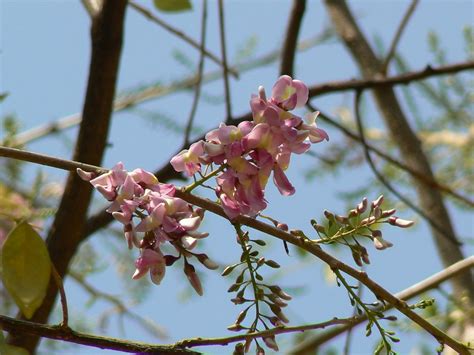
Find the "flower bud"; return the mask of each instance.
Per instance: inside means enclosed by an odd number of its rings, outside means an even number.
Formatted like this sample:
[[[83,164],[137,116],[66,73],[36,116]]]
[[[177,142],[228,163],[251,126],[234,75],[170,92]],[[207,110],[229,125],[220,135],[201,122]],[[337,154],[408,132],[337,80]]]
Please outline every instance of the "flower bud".
[[[385,240],[381,237],[375,237],[373,240],[375,248],[379,250],[383,250],[387,248],[391,247],[394,245],[390,242]]]
[[[211,270],[214,270],[220,267],[205,254],[198,254],[196,255],[195,255],[202,264],[207,268]]]
[[[406,220],[396,217],[397,216],[393,216],[388,219],[389,224],[402,228],[406,228],[411,227],[414,223],[415,222],[410,220]]]
[[[283,223],[278,223],[276,227],[282,230],[287,231],[289,230],[287,229],[289,229],[287,224]]]
[[[381,208],[377,206],[378,207],[373,208],[375,209],[373,210],[375,219],[377,219],[381,218],[382,212]]]
[[[396,212],[396,209],[389,209],[391,210],[386,210],[382,211],[382,213],[381,217],[384,218],[388,217],[392,215]]]
[[[368,204],[367,199],[365,196],[362,201],[357,205],[356,209],[359,214],[360,214],[364,213],[366,209]]]
[[[352,218],[358,216],[360,214],[357,209],[352,209],[349,211],[348,218]]]
[[[96,175],[98,174],[91,172],[87,172],[81,169],[82,168],[77,168],[76,171],[80,178],[83,180],[88,182],[98,176]]]
[[[334,214],[327,210],[325,210],[324,213],[325,217],[329,220],[334,220],[335,217]]]
[[[262,339],[267,347],[275,351],[279,351],[278,345],[277,344],[275,340],[275,336],[271,336],[267,337],[263,337]]]
[[[233,353],[233,355],[244,355],[245,353],[244,349],[244,345],[241,343],[237,343],[235,346]]]
[[[377,199],[372,202],[371,207],[372,210],[376,208],[376,207],[380,207],[382,205],[384,198],[383,194],[382,196],[381,194]]]

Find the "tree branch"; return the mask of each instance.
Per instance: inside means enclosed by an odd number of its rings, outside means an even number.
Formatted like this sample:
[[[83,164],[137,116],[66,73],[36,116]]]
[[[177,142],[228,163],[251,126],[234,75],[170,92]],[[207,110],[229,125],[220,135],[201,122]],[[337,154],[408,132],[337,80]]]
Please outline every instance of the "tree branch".
[[[292,76],[294,75],[293,71],[295,54],[296,52],[296,46],[301,25],[305,10],[306,4],[306,0],[293,0],[293,4],[285,34],[285,37],[282,49],[280,69],[280,75],[287,75]]]
[[[80,128],[73,159],[96,165],[101,163],[103,153],[105,149],[113,101],[122,44],[124,16],[127,2],[123,0],[108,0],[103,3],[101,11],[93,17],[91,31],[92,49],[88,83],[82,115],[83,119]],[[46,241],[51,259],[60,277],[64,279],[70,261],[77,249],[83,235],[87,211],[91,200],[92,188],[83,182],[73,171],[69,175],[61,202]],[[43,303],[33,316],[32,321],[45,324],[52,310],[59,290],[53,280],[51,280]],[[10,332],[8,342],[26,349],[33,353],[39,340],[37,335],[21,335]]]
[[[437,287],[444,282],[465,272],[474,267],[474,256],[470,256],[423,280],[418,283],[407,288],[406,289],[395,294],[396,297],[404,301],[407,301],[428,291]],[[345,325],[331,329],[323,333],[308,338],[289,351],[289,353],[296,355],[302,355],[315,350],[323,344],[354,327],[359,325],[367,321],[367,317],[364,315],[360,317],[352,324]],[[393,305],[388,305],[382,310],[386,311],[392,309]]]
[[[407,166],[420,172],[431,180],[436,181],[433,172],[427,157],[423,151],[419,140],[411,128],[405,115],[395,95],[393,88],[389,86],[378,86],[373,89],[374,97],[378,108],[389,130],[393,140],[397,145]],[[357,24],[344,0],[326,0],[326,6],[336,29],[347,48],[358,65],[365,79],[373,79],[381,76],[381,62],[376,56]],[[437,249],[444,266],[448,266],[464,258],[461,248],[452,241],[457,239],[453,226],[442,196],[439,190],[431,188],[417,179],[413,179],[420,202],[421,208],[425,211],[429,211],[431,219],[437,221],[447,233],[440,233],[437,229],[431,228]],[[474,303],[474,283],[470,274],[464,274],[452,280],[455,296],[460,298],[466,292]]]
[[[335,81],[312,86],[309,87],[309,96],[312,97],[344,91],[362,89],[371,89],[381,87],[389,87],[399,85],[406,85],[414,81],[423,80],[442,75],[446,75],[453,74],[468,70],[474,69],[474,61],[466,61],[448,65],[435,67],[428,65],[423,69],[389,77],[384,77],[378,76],[373,78],[345,80],[343,81]]]
[[[218,0],[219,27],[220,39],[222,60],[223,64],[223,70],[224,88],[225,96],[226,118],[226,122],[230,123],[232,120],[232,114],[231,103],[230,88],[228,72],[227,55],[226,44],[225,29],[224,6],[223,0]]]
[[[416,313],[403,301],[393,295],[376,282],[369,278],[365,272],[357,270],[335,258],[326,252],[315,242],[305,237],[291,234],[280,229],[247,216],[239,216],[230,222],[244,225],[287,242],[305,250],[318,258],[327,264],[331,269],[341,271],[359,281],[374,293],[378,298],[390,304],[437,339],[440,343],[445,344],[462,354],[469,354],[468,348],[427,321]],[[174,196],[180,198],[191,204],[227,219],[229,219],[220,205],[208,199],[202,198],[183,191],[184,190],[177,189]],[[89,171],[103,171],[107,169],[96,166]]]
[[[11,318],[6,316],[0,315],[0,325],[3,330],[7,331],[11,334],[15,334],[23,336],[27,334],[31,336],[46,338],[84,345],[103,349],[120,351],[130,353],[143,353],[166,354],[200,354],[197,352],[181,348],[175,346],[150,344],[94,335],[78,332],[66,327],[48,325]]]
[[[207,0],[204,0],[202,4],[203,7],[201,21],[200,57],[196,76],[197,78],[192,105],[187,124],[185,128],[184,137],[184,145],[189,145],[189,141],[191,130],[193,126],[194,118],[196,113],[201,91],[203,71],[204,69],[204,52],[206,41],[207,12]]]
[[[393,57],[402,34],[407,25],[410,18],[414,12],[418,4],[419,0],[412,0],[412,1],[406,12],[403,17],[396,31],[396,33],[393,39],[388,52],[383,62],[381,72],[386,74],[391,60]]]

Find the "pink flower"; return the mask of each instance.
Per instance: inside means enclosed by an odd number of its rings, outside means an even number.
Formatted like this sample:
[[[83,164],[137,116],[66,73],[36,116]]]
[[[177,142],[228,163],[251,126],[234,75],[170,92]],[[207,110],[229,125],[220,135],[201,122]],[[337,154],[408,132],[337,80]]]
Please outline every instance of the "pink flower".
[[[182,151],[172,158],[170,162],[174,169],[179,172],[185,171],[188,176],[193,176],[196,172],[200,171],[201,165],[200,166],[201,157],[204,153],[204,143],[202,140],[191,145],[189,150],[184,150]]]
[[[165,275],[166,264],[162,253],[158,249],[158,251],[150,249],[143,249],[140,257],[136,260],[135,264],[136,268],[135,272],[132,277],[134,279],[138,279],[142,277],[149,271],[152,282],[158,285],[160,284]]]
[[[272,102],[273,102],[285,110],[292,110],[297,107],[300,107],[305,105],[308,99],[308,89],[304,83],[298,80],[294,80],[290,77],[286,75],[282,75],[277,81],[274,85],[272,91]]]
[[[310,131],[309,132],[309,138],[312,144],[313,143],[318,143],[324,140],[325,140],[329,141],[329,137],[327,133],[323,130],[317,127],[316,123],[316,119],[319,114],[318,110],[317,112],[307,114],[306,116],[308,124],[304,124],[304,122],[301,126],[301,129]]]

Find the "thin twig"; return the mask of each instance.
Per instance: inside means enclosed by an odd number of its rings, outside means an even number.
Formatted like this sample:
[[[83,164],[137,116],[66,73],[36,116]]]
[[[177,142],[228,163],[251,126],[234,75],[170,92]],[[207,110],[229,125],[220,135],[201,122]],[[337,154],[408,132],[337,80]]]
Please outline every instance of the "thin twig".
[[[127,306],[121,299],[110,294],[104,292],[96,288],[91,284],[81,275],[70,269],[69,275],[72,279],[78,283],[88,293],[92,296],[96,298],[101,298],[113,304],[116,312],[120,314],[124,314],[138,322],[145,329],[149,329],[147,323],[152,322],[129,310]],[[154,335],[158,337],[163,339],[167,337],[166,331],[153,322]]]
[[[140,13],[153,22],[159,25],[168,31],[172,33],[186,42],[201,52],[204,52],[205,55],[213,61],[220,66],[224,66],[224,63],[215,55],[204,48],[197,42],[183,32],[175,28],[156,16],[149,10],[145,8],[133,1],[129,0],[129,5],[135,10]],[[235,78],[239,78],[239,74],[237,70],[233,68],[228,68],[228,70]]]
[[[305,10],[306,4],[306,0],[293,0],[293,4],[288,23],[287,28],[285,32],[285,37],[282,49],[280,71],[280,75],[286,75],[293,76],[294,66],[294,61],[297,41],[301,25]]]
[[[433,77],[442,75],[453,74],[468,70],[474,69],[474,61],[467,61],[459,63],[435,67],[428,65],[423,69],[389,77],[383,77],[367,79],[358,79],[335,81],[309,87],[309,97],[319,96],[325,94],[333,93],[350,90],[365,89],[387,86],[403,85],[408,84],[414,81],[424,80]]]
[[[51,265],[51,270],[53,278],[59,290],[60,295],[60,299],[62,310],[63,320],[61,326],[64,327],[68,327],[68,308],[66,295],[63,282],[61,278],[53,264],[52,262]]]
[[[218,0],[219,25],[220,39],[221,47],[221,51],[223,67],[223,73],[225,94],[226,116],[226,122],[229,123],[232,121],[232,115],[231,104],[230,89],[228,73],[227,57],[225,33],[225,29],[224,8],[223,0]]]
[[[200,338],[188,339],[177,342],[174,346],[179,346],[191,348],[192,347],[210,345],[226,345],[230,343],[242,341],[249,339],[261,338],[280,334],[309,331],[307,330],[322,329],[331,326],[341,324],[352,324],[358,318],[354,317],[349,318],[335,318],[331,320],[319,323],[298,326],[286,327],[278,327],[262,331],[221,338]]]
[[[403,17],[398,27],[395,35],[390,46],[388,53],[382,64],[381,68],[381,72],[385,75],[387,72],[389,64],[395,53],[398,44],[402,34],[407,25],[410,18],[414,12],[418,4],[419,0],[412,0],[412,1],[406,12]]]
[[[203,71],[204,67],[204,62],[205,54],[204,52],[206,41],[207,11],[207,0],[204,0],[202,4],[203,8],[202,10],[201,27],[201,36],[200,55],[197,74],[197,81],[195,87],[194,96],[192,106],[188,120],[185,130],[184,137],[184,144],[185,146],[189,145],[189,141],[190,135],[193,125],[194,118],[196,113],[201,91]]]
[[[474,256],[470,256],[419,282],[395,294],[396,297],[402,300],[407,301],[437,287],[444,282],[474,267]],[[318,334],[305,340],[289,351],[292,354],[305,354],[317,348],[352,328],[361,324],[368,320],[365,314],[362,316],[357,318],[356,324],[345,325],[331,329],[326,332]],[[388,311],[394,307],[388,303],[383,309],[383,311]]]
[[[343,355],[350,355],[350,351],[352,336],[352,329],[355,327],[351,327],[347,332],[343,350]],[[358,281],[357,292],[357,298],[361,300],[363,292],[364,287],[360,281]],[[359,309],[356,304],[354,307],[353,313],[353,317],[356,317],[358,314],[358,309]],[[367,314],[364,315],[367,316]]]
[[[426,221],[429,225],[435,229],[454,244],[461,245],[461,243],[444,230],[444,228],[419,207],[417,206],[395,188],[383,175],[377,168],[370,154],[370,152],[367,146],[362,119],[360,115],[360,101],[362,93],[362,90],[357,90],[355,95],[354,108],[358,131],[364,151],[364,154],[371,169],[376,177],[389,191]]]
[[[466,347],[416,313],[404,302],[392,294],[380,285],[368,277],[366,273],[357,270],[335,258],[326,252],[317,244],[306,238],[291,234],[280,229],[247,216],[239,216],[230,222],[242,224],[287,242],[303,249],[307,251],[327,264],[332,270],[339,270],[359,281],[374,293],[379,298],[390,304],[437,339],[441,343],[445,344],[462,354],[469,354]],[[207,199],[196,196],[177,189],[174,196],[180,198],[191,204],[227,219],[229,219],[220,205]],[[108,170],[100,167],[95,166],[90,171]],[[81,164],[73,161],[69,161],[69,166],[77,163],[76,167],[80,167]],[[30,156],[35,154],[30,152]]]

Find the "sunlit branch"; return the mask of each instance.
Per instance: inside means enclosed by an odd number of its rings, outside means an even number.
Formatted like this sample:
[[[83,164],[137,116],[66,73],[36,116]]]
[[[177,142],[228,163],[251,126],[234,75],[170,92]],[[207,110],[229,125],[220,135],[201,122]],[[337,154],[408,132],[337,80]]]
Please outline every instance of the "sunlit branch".
[[[395,294],[396,297],[402,300],[407,301],[437,287],[444,282],[474,267],[474,256],[470,256],[419,282],[411,286],[406,289]],[[305,340],[289,351],[292,354],[305,354],[309,351],[313,351],[330,340],[354,327],[367,321],[367,317],[365,316],[358,317],[354,324],[340,326],[323,333],[313,336]],[[383,311],[391,310],[394,306],[387,304]]]
[[[388,86],[405,85],[415,81],[423,80],[437,76],[455,74],[460,72],[474,69],[474,61],[467,61],[459,63],[435,67],[428,65],[423,69],[389,77],[384,77],[369,79],[358,79],[335,81],[309,87],[309,97],[319,96],[325,94],[334,93],[344,91],[362,89],[369,89],[377,87]]]
[[[242,224],[292,244],[307,251],[327,264],[331,269],[343,272],[364,284],[369,289],[379,298],[390,304],[395,308],[421,327],[441,343],[447,345],[461,354],[469,354],[468,348],[426,320],[415,312],[403,301],[392,294],[380,285],[368,277],[365,272],[359,271],[344,263],[327,253],[318,245],[312,241],[306,238],[286,232],[271,225],[262,222],[250,217],[244,216],[240,216],[235,218],[232,222]],[[193,205],[197,206],[222,217],[228,219],[224,211],[220,205],[211,201],[182,191],[177,189],[174,195]],[[103,171],[107,169],[96,166],[88,171]],[[83,166],[70,160],[69,166],[76,164],[76,168]],[[35,154],[30,153],[29,157]]]

